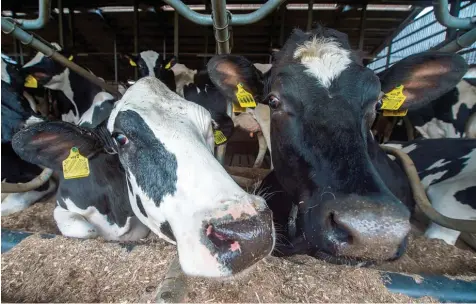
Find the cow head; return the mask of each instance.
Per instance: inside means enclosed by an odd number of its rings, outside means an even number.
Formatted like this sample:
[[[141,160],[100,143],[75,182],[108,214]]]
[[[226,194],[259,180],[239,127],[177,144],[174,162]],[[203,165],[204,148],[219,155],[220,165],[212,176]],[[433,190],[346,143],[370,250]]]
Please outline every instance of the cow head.
[[[175,55],[167,59],[157,52],[150,50],[140,52],[137,56],[124,54],[123,56],[128,62],[130,66],[137,67],[139,71],[140,77],[152,76],[161,79],[160,75],[165,75],[167,70],[169,70],[175,65],[176,61]]]
[[[214,56],[208,64],[208,70],[213,81],[229,99],[237,102],[236,92],[239,84],[258,101],[268,104],[271,109],[271,133],[272,155],[276,178],[299,211],[296,222],[304,252],[312,252],[316,255],[338,262],[385,260],[395,258],[403,252],[405,241],[410,229],[410,211],[402,201],[408,199],[402,193],[408,185],[399,168],[390,162],[371,135],[370,128],[375,117],[377,104],[382,91],[387,92],[399,85],[403,85],[406,98],[404,108],[416,106],[427,102],[444,93],[457,83],[464,73],[466,63],[460,56],[446,53],[425,53],[412,56],[396,64],[380,79],[370,70],[362,65],[351,49],[346,35],[332,29],[318,27],[313,31],[305,33],[299,30],[295,30],[275,58],[272,69],[263,77],[248,60],[242,57],[227,55]],[[287,235],[294,239],[296,235]]]
[[[211,116],[204,108],[181,98],[154,77],[145,77],[134,84],[116,104],[108,120],[107,128],[99,128],[94,131],[62,122],[57,122],[38,125],[17,137],[14,146],[16,152],[24,159],[59,170],[71,147],[76,146],[82,155],[90,158],[99,153],[117,153],[124,170],[131,207],[137,217],[155,233],[172,242],[176,242],[182,269],[189,275],[216,277],[233,275],[248,268],[269,254],[274,248],[274,230],[271,213],[263,198],[245,193],[233,180],[213,156],[214,140]]]

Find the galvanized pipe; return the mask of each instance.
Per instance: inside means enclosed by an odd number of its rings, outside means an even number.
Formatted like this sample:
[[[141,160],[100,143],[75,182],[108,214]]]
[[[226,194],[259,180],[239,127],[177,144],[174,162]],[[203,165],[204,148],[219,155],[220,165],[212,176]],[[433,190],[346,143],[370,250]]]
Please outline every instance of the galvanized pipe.
[[[363,51],[364,46],[365,28],[365,24],[367,8],[367,4],[364,4],[362,8],[361,15],[360,25],[359,44],[359,50],[362,51]]]
[[[59,9],[58,16],[58,27],[59,43],[63,48],[65,47],[64,42],[63,20],[63,18],[64,14],[62,0],[57,0],[58,2],[58,11]]]
[[[265,17],[270,13],[285,0],[269,0],[261,7],[257,10],[251,13],[247,14],[242,14],[234,15],[231,21],[231,25],[246,25],[258,22]],[[171,6],[181,15],[191,21],[199,25],[213,25],[213,23],[211,15],[198,13],[192,10],[180,0],[164,0],[164,2]]]
[[[41,41],[18,26],[17,26],[6,18],[2,17],[1,20],[1,25],[2,31],[6,34],[10,34],[19,40],[24,44],[29,45],[40,52],[53,59],[87,79],[93,83],[99,86],[103,89],[119,98],[121,95],[116,89],[108,85],[97,77],[78,65],[68,59],[59,53],[53,48],[45,44]]]
[[[174,17],[174,55],[178,61],[179,45],[179,16],[177,12],[175,12]]]
[[[452,41],[447,44],[439,49],[438,50],[438,51],[443,52],[456,52],[464,48],[466,48],[472,45],[476,40],[476,28],[469,31]]]
[[[33,30],[40,29],[44,27],[48,21],[50,14],[50,0],[39,0],[39,7],[38,18],[33,20],[19,19],[15,19],[15,22],[20,25],[23,29],[29,30]]]
[[[448,10],[448,0],[439,0],[434,3],[434,10],[435,16],[439,23],[446,27],[450,28],[463,29],[472,29],[476,27],[476,16],[464,18],[455,17],[450,14]]]
[[[455,16],[453,17],[458,17],[461,5],[461,0],[453,0],[455,1],[451,4],[450,11],[450,15]],[[452,28],[448,28],[447,30],[446,39],[451,40],[455,39],[457,37],[456,34],[456,29]]]
[[[310,31],[312,26],[313,18],[313,10],[314,0],[309,0],[308,6],[307,27],[307,31]]]

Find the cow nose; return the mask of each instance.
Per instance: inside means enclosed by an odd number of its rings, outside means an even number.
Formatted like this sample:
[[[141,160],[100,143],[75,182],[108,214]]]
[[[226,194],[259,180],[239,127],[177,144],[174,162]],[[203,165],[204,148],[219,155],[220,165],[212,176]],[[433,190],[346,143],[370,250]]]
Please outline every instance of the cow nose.
[[[324,240],[324,250],[334,255],[339,256],[355,257],[367,260],[388,260],[402,254],[406,238],[410,230],[410,224],[409,220],[410,214],[407,208],[400,202],[390,197],[374,198],[367,198],[352,196],[341,200],[326,204],[325,210],[321,210],[325,216],[322,229]]]
[[[270,254],[274,246],[274,229],[272,219],[272,212],[267,208],[262,210],[258,210],[256,214],[250,217],[242,218],[234,220],[230,220],[226,217],[221,221],[215,220],[204,225],[204,233],[210,244],[213,248],[209,247],[214,254],[220,264],[228,269],[231,274],[236,274],[249,267]]]

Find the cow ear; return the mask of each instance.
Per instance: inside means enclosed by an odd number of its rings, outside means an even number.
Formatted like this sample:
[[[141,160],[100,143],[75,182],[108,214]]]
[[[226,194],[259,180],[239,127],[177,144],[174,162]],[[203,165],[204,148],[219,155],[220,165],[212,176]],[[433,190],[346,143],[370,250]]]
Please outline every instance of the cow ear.
[[[231,118],[227,114],[221,113],[211,112],[213,128],[214,132],[215,141],[215,145],[218,146],[226,143],[232,135],[234,130],[234,124]]]
[[[210,59],[207,65],[207,68],[210,78],[213,83],[227,99],[232,100],[235,105],[243,105],[242,101],[250,101],[259,102],[262,100],[263,86],[263,81],[262,76],[250,61],[241,56],[225,55],[217,55]]]
[[[463,57],[459,55],[451,53],[435,52],[423,52],[423,53],[412,55],[398,62],[388,69],[378,74],[381,82],[382,92],[386,94],[392,92],[401,96],[401,92],[405,97],[400,109],[417,109],[440,97],[455,87],[469,68]]]
[[[69,155],[72,148],[76,147],[81,155],[88,158],[103,150],[103,145],[98,136],[94,134],[92,130],[79,127],[69,123],[57,121],[36,124],[20,131],[15,134],[12,140],[12,145],[15,152],[24,160],[34,164],[61,171],[62,169],[62,163]]]
[[[177,62],[177,58],[174,56],[172,56],[172,57],[165,61],[165,63],[164,68],[167,69],[167,70],[172,68]]]

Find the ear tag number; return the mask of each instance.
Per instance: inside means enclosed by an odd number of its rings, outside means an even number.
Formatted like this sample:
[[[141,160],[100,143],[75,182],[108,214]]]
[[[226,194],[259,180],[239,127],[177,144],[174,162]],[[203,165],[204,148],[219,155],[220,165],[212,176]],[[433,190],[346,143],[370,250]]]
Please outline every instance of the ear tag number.
[[[253,95],[245,90],[242,83],[239,83],[237,86],[238,90],[235,95],[236,95],[238,101],[241,107],[247,108],[252,107],[256,107],[256,103],[253,97]]]
[[[131,58],[129,61],[129,64],[134,67],[138,66],[137,65]]]
[[[30,88],[36,88],[38,87],[38,83],[36,79],[31,75],[28,75],[25,79],[25,81],[24,86]]]
[[[405,101],[406,97],[403,93],[404,85],[400,85],[396,87],[391,91],[385,94],[382,99],[382,104],[381,109],[384,110],[390,110],[394,111],[399,110],[399,109]]]
[[[67,179],[73,179],[86,177],[90,175],[89,163],[88,159],[80,154],[77,147],[73,147],[70,152],[69,156],[62,162],[64,178]]]
[[[246,108],[242,107],[241,106],[236,104],[233,102],[232,104],[233,108],[233,112],[236,113],[242,113],[246,111]]]
[[[171,62],[168,62],[165,67],[166,70],[167,68],[167,70],[171,68]]]
[[[227,141],[227,139],[226,137],[221,130],[214,130],[214,140],[216,145],[219,145]]]
[[[383,116],[406,116],[408,109],[403,109],[405,110],[394,110],[396,111],[388,110],[383,110]]]

